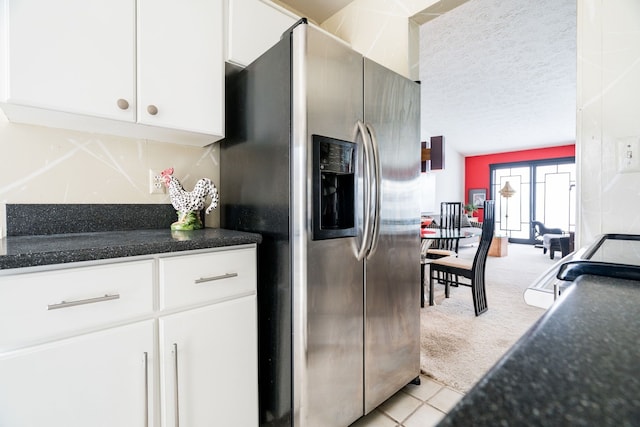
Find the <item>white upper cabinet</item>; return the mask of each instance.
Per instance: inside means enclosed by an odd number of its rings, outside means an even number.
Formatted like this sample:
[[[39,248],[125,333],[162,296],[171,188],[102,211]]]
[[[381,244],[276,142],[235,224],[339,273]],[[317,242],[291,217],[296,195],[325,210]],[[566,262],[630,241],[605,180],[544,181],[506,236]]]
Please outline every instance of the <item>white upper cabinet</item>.
[[[135,108],[124,110],[117,107],[119,98],[135,106],[135,3],[131,0],[63,0],[59,1],[35,0],[6,0],[4,25],[6,23],[8,58],[5,68],[7,72],[6,100],[10,103],[121,120],[135,121]]]
[[[223,34],[223,13],[222,0],[190,0],[186,1],[164,0],[138,0],[138,121],[141,123],[215,135],[223,135],[224,93]]]
[[[260,0],[228,0],[227,47],[226,60],[237,65],[244,66],[249,64],[272,46],[277,43],[283,33],[296,22],[299,18],[287,11],[271,3]]]
[[[217,141],[224,136],[224,24],[222,0],[187,0],[172,2],[165,0],[62,0],[53,2],[45,0],[0,0],[0,68],[7,77],[0,82],[0,106],[11,121],[201,146]]]

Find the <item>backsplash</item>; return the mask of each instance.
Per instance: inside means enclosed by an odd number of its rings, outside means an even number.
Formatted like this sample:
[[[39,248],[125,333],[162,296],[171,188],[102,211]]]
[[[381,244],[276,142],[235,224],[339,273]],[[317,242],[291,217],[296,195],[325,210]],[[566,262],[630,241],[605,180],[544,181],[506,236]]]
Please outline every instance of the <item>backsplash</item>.
[[[6,235],[5,204],[153,204],[170,205],[169,194],[149,194],[149,169],[160,170],[170,167],[174,167],[176,176],[189,191],[200,178],[208,177],[218,186],[219,176],[219,149],[216,143],[203,148],[171,144],[141,139],[134,139],[10,123],[0,111],[0,156],[2,160],[0,178],[0,231]],[[215,210],[206,217],[206,227],[219,227],[219,211]],[[35,220],[41,222],[47,221],[46,215]]]
[[[167,204],[6,204],[7,236],[37,235],[134,230],[155,229],[169,229],[171,224],[178,219],[173,205]]]

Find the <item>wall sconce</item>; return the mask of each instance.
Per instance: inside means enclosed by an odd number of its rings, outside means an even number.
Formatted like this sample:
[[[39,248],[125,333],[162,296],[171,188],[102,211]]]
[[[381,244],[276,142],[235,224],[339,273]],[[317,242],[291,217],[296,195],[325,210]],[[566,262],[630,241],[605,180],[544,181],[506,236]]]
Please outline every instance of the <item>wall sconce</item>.
[[[422,140],[421,145],[421,172],[427,172],[427,162],[429,162],[431,157],[431,152],[430,148],[427,148],[427,142]]]
[[[429,170],[440,170],[444,169],[444,140],[443,136],[430,137],[430,145],[428,148],[426,140],[421,142],[421,171],[426,172]],[[427,167],[427,162],[431,163],[428,169]]]

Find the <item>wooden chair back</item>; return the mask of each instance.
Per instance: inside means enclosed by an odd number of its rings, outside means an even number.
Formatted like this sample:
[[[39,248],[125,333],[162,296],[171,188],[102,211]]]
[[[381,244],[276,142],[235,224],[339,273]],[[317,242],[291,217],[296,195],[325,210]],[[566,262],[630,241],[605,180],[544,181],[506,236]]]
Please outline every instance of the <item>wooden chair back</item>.
[[[474,258],[472,270],[474,276],[473,281],[484,284],[486,261],[491,243],[494,235],[495,227],[495,201],[491,200],[487,200],[484,204],[484,211],[482,229],[482,233],[480,239],[479,246]]]
[[[461,226],[462,202],[441,202],[440,209],[440,224],[439,226],[441,230],[445,230],[454,231],[458,233],[460,232]],[[457,253],[459,248],[458,247],[459,239],[440,239],[438,243],[438,249],[448,250]]]

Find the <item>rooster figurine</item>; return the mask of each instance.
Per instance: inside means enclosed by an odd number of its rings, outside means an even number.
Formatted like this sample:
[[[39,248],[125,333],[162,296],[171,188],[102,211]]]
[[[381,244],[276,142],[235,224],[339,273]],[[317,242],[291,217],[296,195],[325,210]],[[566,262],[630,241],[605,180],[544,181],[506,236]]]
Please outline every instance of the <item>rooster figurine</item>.
[[[204,206],[207,195],[211,198],[211,203],[204,213],[208,214],[218,205],[219,195],[216,187],[209,178],[201,178],[196,184],[193,191],[189,192],[185,191],[182,185],[173,175],[174,169],[169,168],[161,172],[161,175],[165,185],[168,189],[171,202],[178,214],[178,220],[171,225],[171,230],[192,230],[204,228],[198,213]]]

